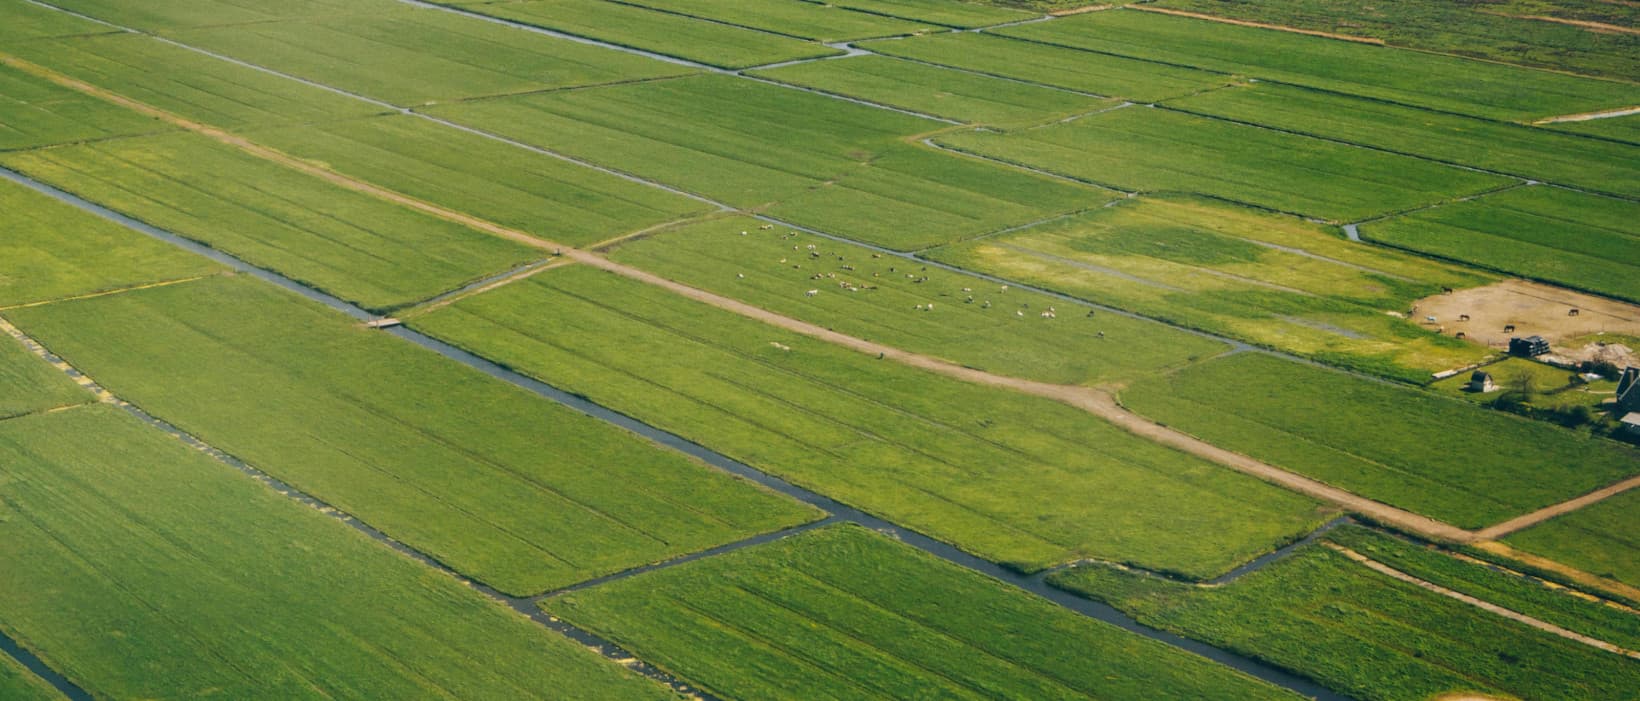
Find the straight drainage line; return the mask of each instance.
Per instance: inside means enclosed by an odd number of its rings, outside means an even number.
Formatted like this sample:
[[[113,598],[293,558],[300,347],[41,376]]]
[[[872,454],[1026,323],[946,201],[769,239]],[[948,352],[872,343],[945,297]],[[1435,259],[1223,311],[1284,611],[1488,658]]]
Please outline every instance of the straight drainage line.
[[[4,631],[0,631],[0,652],[14,659],[26,669],[34,674],[72,701],[93,701],[93,697],[81,687],[49,667],[38,657],[11,638]]]

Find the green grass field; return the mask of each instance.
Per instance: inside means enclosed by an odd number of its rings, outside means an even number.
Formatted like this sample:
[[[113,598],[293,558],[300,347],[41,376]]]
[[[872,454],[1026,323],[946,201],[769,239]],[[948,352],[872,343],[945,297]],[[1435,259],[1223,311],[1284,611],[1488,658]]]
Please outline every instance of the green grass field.
[[[82,389],[64,374],[29,352],[20,342],[8,335],[0,334],[0,422],[19,416],[64,406],[82,404],[93,400],[92,395]]]
[[[23,0],[0,0],[0,45],[6,46],[8,50],[26,40],[117,32],[117,29]]]
[[[106,21],[150,31],[158,31],[203,26],[272,22],[276,21],[334,16],[371,11],[377,12],[403,7],[393,0],[288,0],[277,3],[246,3],[229,0],[190,0],[143,3],[135,5],[114,0],[57,0],[53,5]]]
[[[1488,355],[1487,349],[1442,336],[1384,312],[1404,310],[1416,300],[1447,287],[1463,288],[1493,281],[1487,276],[1376,247],[1348,242],[1336,229],[1259,211],[1196,198],[1142,197],[1075,217],[1000,236],[930,251],[930,258],[1269,347],[1412,382],[1427,382],[1430,373],[1473,363]]]
[[[95,143],[79,146],[0,155],[1,164],[158,227],[198,241],[371,309],[383,310],[418,301],[542,256],[533,249],[328,183],[316,177],[256,157],[196,134],[179,133]]]
[[[1197,365],[1163,378],[1136,383],[1122,394],[1123,403],[1139,413],[1214,443],[1376,500],[1418,512],[1464,528],[1485,526],[1580,495],[1640,471],[1640,454],[1627,446],[1398,386],[1256,354],[1242,354]]]
[[[1624,699],[1640,686],[1640,666],[1625,658],[1552,635],[1375,572],[1325,547],[1314,546],[1223,587],[1201,589],[1103,566],[1080,567],[1053,576],[1051,583],[1115,605],[1146,623],[1252,656],[1311,678],[1350,697],[1367,701],[1425,701],[1451,694],[1462,697],[1569,699]]]
[[[1504,540],[1508,545],[1563,562],[1576,568],[1634,586],[1640,586],[1640,523],[1640,490],[1631,490],[1509,536]]]
[[[1027,571],[1087,555],[1204,577],[1213,575],[1310,529],[1327,516],[1313,501],[1134,437],[1084,412],[1052,401],[953,380],[803,337],[592,268],[570,267],[549,271],[411,320],[412,326],[767,471],[993,560]]]
[[[1602,192],[1630,196],[1640,195],[1640,147],[1570,136],[1550,130],[1470,118],[1277,84],[1268,83],[1216,91],[1168,102],[1169,107],[1328,138]]]
[[[948,0],[832,0],[826,4],[858,11],[908,19],[958,28],[972,28],[1028,19],[1037,15],[1032,12],[977,3],[955,2]]]
[[[76,92],[6,66],[0,66],[0,151],[14,150],[168,130],[170,126],[128,110]]]
[[[178,251],[173,247],[9,181],[0,181],[0,211],[6,212],[5,236],[0,238],[0,308],[160,281],[182,279],[221,271],[221,267],[205,259]]]
[[[60,701],[67,698],[8,656],[0,656],[0,697],[16,701]]]
[[[830,43],[878,37],[915,34],[937,29],[928,25],[881,15],[853,11],[829,4],[819,4],[796,0],[627,0],[633,4],[669,12],[791,36],[797,38]]]
[[[1057,21],[1002,28],[995,33],[1027,40],[1235,74],[1487,118],[1515,121],[1629,106],[1640,100],[1640,86],[1487,62],[1138,11],[1092,12]]]
[[[1506,178],[1457,169],[1419,159],[1172,111],[1138,106],[1106,112],[1050,127],[1005,133],[976,131],[940,135],[935,141],[947,146],[1120,189],[1203,194],[1270,209],[1341,222],[1357,221],[1508,185]]]
[[[868,55],[751,72],[756,76],[974,124],[1019,125],[1042,122],[1113,106],[1117,102],[1057,89],[896,58]]]
[[[243,278],[215,279],[8,312],[14,322],[118,395],[471,576],[510,593],[531,594],[802,522],[815,516],[812,510],[400,340],[375,332],[263,283]]]
[[[667,690],[604,660],[437,571],[432,570],[138,422],[118,408],[99,406],[0,423],[0,558],[0,627],[96,698],[483,698],[538,699],[557,698],[666,699]]]
[[[1432,383],[1429,387],[1443,394],[1477,403],[1491,402],[1520,384],[1519,376],[1526,375],[1535,395],[1526,402],[1532,407],[1545,408],[1584,406],[1596,407],[1612,398],[1616,387],[1616,381],[1600,380],[1583,384],[1572,384],[1570,379],[1576,372],[1519,357],[1510,357],[1478,369],[1490,373],[1499,388],[1492,392],[1478,393],[1466,391],[1473,373],[1466,372]]]
[[[1632,144],[1640,145],[1640,116],[1628,116],[1597,119],[1578,122],[1566,122],[1551,124],[1546,127],[1556,130],[1596,136],[1623,141]]]
[[[965,33],[944,33],[909,39],[865,42],[861,46],[877,53],[1018,80],[1140,102],[1151,102],[1188,95],[1224,84],[1230,78],[1222,74],[1040,44],[1012,40],[987,34]]]
[[[291,154],[324,163],[332,169],[453,210],[460,211],[566,245],[581,246],[712,209],[711,205],[569,162],[411,116],[395,115],[251,133],[251,138]]]
[[[761,222],[746,216],[709,219],[622,244],[611,253],[611,258],[685,283],[855,336],[1001,374],[1063,384],[1093,384],[1125,379],[1227,350],[1227,345],[1149,322],[1101,311],[1088,318],[1087,309],[1018,289],[1004,292],[999,284],[901,259],[873,255],[872,250],[782,228],[760,229]],[[1054,319],[1039,316],[1054,307]],[[809,289],[821,290],[815,297],[804,296]]]
[[[1414,213],[1361,227],[1362,238],[1418,252],[1471,263],[1515,274],[1640,303],[1640,238],[1632,224],[1640,214],[1640,203],[1548,187],[1524,187]]]
[[[838,526],[549,599],[543,605],[552,613],[618,641],[630,650],[699,682],[723,698],[781,698],[800,688],[805,698],[854,699],[920,698],[1143,699],[1286,699],[1295,697],[1217,664],[1080,615],[857,526]]]

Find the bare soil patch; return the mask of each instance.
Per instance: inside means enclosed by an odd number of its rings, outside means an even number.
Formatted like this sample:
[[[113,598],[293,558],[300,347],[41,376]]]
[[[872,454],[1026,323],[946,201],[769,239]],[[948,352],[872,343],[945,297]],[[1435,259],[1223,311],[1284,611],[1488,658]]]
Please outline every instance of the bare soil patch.
[[[1496,284],[1427,297],[1415,302],[1411,319],[1449,336],[1462,332],[1467,340],[1500,349],[1506,348],[1510,337],[1540,335],[1554,345],[1567,340],[1600,333],[1640,335],[1640,306],[1524,280],[1507,280]],[[1583,344],[1563,350],[1581,353]]]

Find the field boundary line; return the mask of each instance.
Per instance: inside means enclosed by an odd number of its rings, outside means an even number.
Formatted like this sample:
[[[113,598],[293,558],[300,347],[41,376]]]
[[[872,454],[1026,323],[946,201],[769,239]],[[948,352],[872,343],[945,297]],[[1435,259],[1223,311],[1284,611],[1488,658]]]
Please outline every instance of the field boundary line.
[[[1635,488],[1640,488],[1640,474],[1582,495],[1479,530],[1475,534],[1480,540],[1495,540],[1558,516],[1573,512]]]
[[[545,271],[570,264],[558,256],[551,256],[480,280],[457,289],[440,294],[426,300],[408,305],[393,315],[399,318],[408,318],[434,311],[471,296],[502,287],[528,278]]]
[[[1485,541],[1473,545],[1479,550],[1529,566],[1555,573],[1579,584],[1615,595],[1631,602],[1640,602],[1640,587],[1636,587],[1588,572],[1555,560],[1516,549],[1500,541]]]
[[[1589,121],[1602,119],[1623,117],[1640,114],[1640,105],[1616,109],[1556,116],[1546,118],[1531,122],[1535,125]]]
[[[1376,572],[1443,596],[1557,636],[1611,653],[1640,660],[1640,652],[1629,650],[1605,641],[1572,631],[1551,623],[1503,607],[1422,579],[1370,558],[1348,547],[1333,543],[1324,543],[1325,547],[1340,553],[1347,558]]]
[[[1380,38],[1345,34],[1306,29],[1284,25],[1223,17],[1209,14],[1157,7],[1135,3],[1123,7],[1145,12],[1184,17],[1240,26],[1263,29],[1379,46],[1388,46],[1384,40]]]
[[[7,306],[0,306],[0,312],[37,307],[56,303],[88,299],[120,294],[133,291],[163,287],[190,282],[220,275],[223,273],[213,273],[184,278],[152,282],[69,296],[15,304]]]

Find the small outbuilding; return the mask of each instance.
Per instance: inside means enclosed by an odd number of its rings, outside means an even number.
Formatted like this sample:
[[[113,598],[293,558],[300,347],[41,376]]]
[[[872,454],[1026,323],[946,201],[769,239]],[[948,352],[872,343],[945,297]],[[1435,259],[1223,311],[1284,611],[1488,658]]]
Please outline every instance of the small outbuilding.
[[[1619,411],[1640,412],[1640,368],[1632,367],[1627,367],[1620,376],[1616,396],[1616,404]]]
[[[1499,388],[1488,371],[1478,370],[1473,373],[1467,386],[1465,391],[1476,393],[1486,393],[1495,391]]]
[[[1550,350],[1549,342],[1540,336],[1535,335],[1531,336],[1511,338],[1509,344],[1509,354],[1529,358],[1548,354]]]

